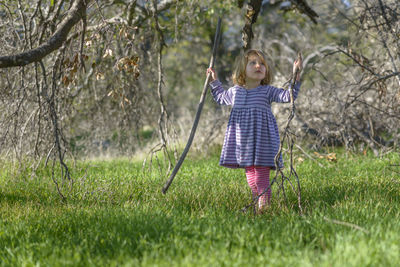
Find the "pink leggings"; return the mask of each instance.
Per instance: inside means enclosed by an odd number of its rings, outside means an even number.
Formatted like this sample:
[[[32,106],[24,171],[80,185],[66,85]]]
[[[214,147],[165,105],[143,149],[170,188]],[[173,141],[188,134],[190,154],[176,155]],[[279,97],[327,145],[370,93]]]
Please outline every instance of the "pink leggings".
[[[261,166],[248,166],[250,167],[245,167],[246,177],[247,177],[247,181],[252,191],[253,197],[253,198],[265,191],[268,186],[270,185],[269,176],[271,167]],[[266,203],[267,198],[268,200],[268,204],[270,204],[271,198],[271,189],[267,189],[269,190],[259,198],[259,205],[260,207],[265,205]]]

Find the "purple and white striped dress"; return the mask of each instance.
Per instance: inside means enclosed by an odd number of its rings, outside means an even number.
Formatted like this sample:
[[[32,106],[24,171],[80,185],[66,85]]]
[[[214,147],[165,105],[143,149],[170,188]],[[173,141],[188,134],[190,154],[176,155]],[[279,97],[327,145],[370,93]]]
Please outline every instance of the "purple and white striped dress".
[[[246,89],[240,86],[236,85],[226,90],[224,90],[220,81],[216,80],[210,83],[211,90],[214,100],[221,105],[233,105],[228,123],[219,164],[226,167],[233,168],[243,168],[249,166],[268,166],[275,169],[274,158],[279,149],[280,141],[278,127],[274,116],[271,110],[271,102],[287,103],[290,102],[290,95],[289,90],[285,90],[268,85],[264,85],[251,89]],[[294,98],[296,99],[300,88],[300,82],[296,82],[293,91]],[[280,157],[280,166],[284,166]]]

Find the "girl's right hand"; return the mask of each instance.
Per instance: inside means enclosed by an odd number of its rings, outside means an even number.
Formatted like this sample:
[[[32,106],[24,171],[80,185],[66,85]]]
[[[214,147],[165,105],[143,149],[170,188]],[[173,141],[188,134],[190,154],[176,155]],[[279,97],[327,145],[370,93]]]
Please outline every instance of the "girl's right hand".
[[[212,68],[208,68],[207,71],[207,75],[211,74],[210,77],[210,82],[212,82],[218,79],[217,76],[217,75],[213,69]]]

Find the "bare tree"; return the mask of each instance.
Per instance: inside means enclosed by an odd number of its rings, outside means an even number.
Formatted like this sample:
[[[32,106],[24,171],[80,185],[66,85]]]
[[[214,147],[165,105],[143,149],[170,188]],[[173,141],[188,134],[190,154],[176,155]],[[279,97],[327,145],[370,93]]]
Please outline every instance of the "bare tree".
[[[148,7],[135,1],[123,2],[124,8],[117,8],[113,2],[103,2],[86,0],[60,1],[53,5],[38,0],[32,6],[26,1],[0,3],[6,12],[0,14],[2,21],[2,36],[8,36],[0,42],[1,53],[6,56],[0,56],[1,80],[0,100],[2,113],[0,117],[0,132],[1,156],[7,156],[13,153],[22,165],[27,157],[36,156],[35,168],[42,162],[47,165],[50,160],[53,166],[52,177],[63,200],[73,182],[65,158],[67,154],[74,155],[79,148],[79,139],[83,138],[82,133],[92,131],[90,138],[95,145],[106,149],[110,142],[103,136],[95,136],[102,131],[101,126],[120,129],[116,137],[116,143],[127,137],[126,131],[136,126],[137,134],[146,122],[146,113],[151,113],[153,104],[142,110],[153,96],[143,97],[142,86],[138,79],[140,75],[140,56],[145,63],[152,58],[146,57],[152,47],[145,47],[156,37],[152,32],[140,32],[141,27],[148,27],[145,23],[152,15]],[[160,12],[171,7],[176,1],[157,1],[155,8]],[[71,135],[71,126],[76,131],[82,128],[81,137],[75,138]],[[88,119],[98,120],[97,124],[88,124]],[[143,43],[135,40],[137,35],[141,36]],[[7,30],[12,34],[6,35]]]
[[[400,28],[394,25],[399,25],[400,5],[397,1],[374,1],[362,0],[354,3],[351,13],[338,9],[339,14],[348,21],[349,25],[357,34],[350,36],[347,44],[341,44],[326,53],[322,60],[338,62],[339,75],[343,80],[334,85],[328,89],[334,92],[328,94],[337,100],[337,105],[325,115],[318,113],[328,131],[317,130],[317,135],[325,142],[337,142],[345,144],[346,148],[351,148],[356,144],[366,144],[377,155],[389,149],[398,143],[400,137],[398,132],[399,116],[400,101],[399,97],[400,89],[399,69],[400,59],[395,51],[400,51],[399,40]],[[312,126],[311,128],[323,128],[320,126]]]
[[[322,23],[318,25],[303,24],[304,26],[294,23],[284,31],[281,31],[279,24],[275,22],[275,27],[263,27],[260,31],[261,38],[257,39],[257,44],[266,50],[274,65],[276,82],[283,84],[287,77],[288,70],[284,66],[293,61],[296,56],[296,51],[301,49],[304,53],[303,87],[307,88],[301,94],[297,104],[297,114],[293,122],[297,129],[297,136],[303,138],[315,148],[344,145],[349,151],[357,148],[365,152],[369,147],[377,156],[397,146],[399,139],[398,126],[399,122],[399,83],[398,77],[399,59],[398,55],[399,47],[399,4],[395,1],[318,1],[318,11]],[[277,16],[272,16],[269,20],[278,21]],[[285,120],[278,117],[281,126]]]

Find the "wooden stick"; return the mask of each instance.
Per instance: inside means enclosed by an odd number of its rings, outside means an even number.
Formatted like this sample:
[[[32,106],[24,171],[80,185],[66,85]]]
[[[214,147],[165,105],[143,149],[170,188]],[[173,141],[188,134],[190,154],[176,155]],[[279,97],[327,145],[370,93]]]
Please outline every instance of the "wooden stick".
[[[171,184],[173,180],[180,168],[189,150],[193,140],[199,121],[202,110],[204,103],[205,97],[208,90],[208,85],[211,74],[212,73],[208,73],[205,82],[200,100],[193,125],[191,131],[188,141],[182,154],[178,162],[175,166],[169,178],[162,189],[162,192],[165,194]],[[221,18],[219,18],[216,30],[213,49],[211,58],[209,68],[213,68],[215,63],[216,53],[220,36]]]

